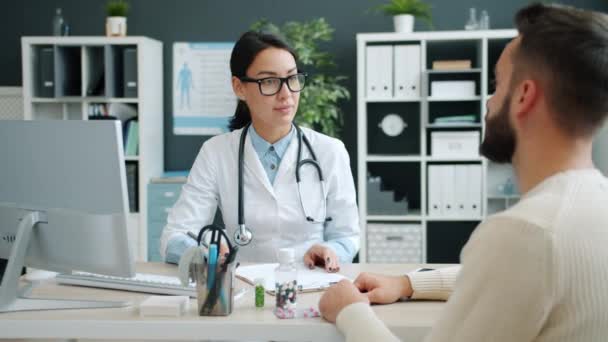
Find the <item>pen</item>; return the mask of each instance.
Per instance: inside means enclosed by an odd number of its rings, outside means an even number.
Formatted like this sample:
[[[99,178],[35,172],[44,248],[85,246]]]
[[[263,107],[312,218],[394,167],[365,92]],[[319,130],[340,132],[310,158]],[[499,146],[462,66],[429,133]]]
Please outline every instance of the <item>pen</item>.
[[[194,240],[197,241],[197,235],[192,232],[193,231],[188,231],[186,234]]]
[[[212,289],[214,284],[215,278],[215,274],[216,270],[215,270],[217,262],[217,245],[212,243],[209,247],[208,262],[207,283],[207,287],[210,291]]]

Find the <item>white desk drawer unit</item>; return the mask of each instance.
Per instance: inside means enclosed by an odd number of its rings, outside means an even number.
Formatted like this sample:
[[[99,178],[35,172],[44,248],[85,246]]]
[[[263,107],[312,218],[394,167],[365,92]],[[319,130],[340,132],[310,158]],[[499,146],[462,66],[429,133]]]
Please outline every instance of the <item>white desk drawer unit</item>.
[[[148,183],[148,261],[158,262],[162,261],[160,254],[160,239],[163,229],[167,222],[168,213],[178,199],[180,194],[183,183]]]
[[[421,263],[423,259],[422,256],[422,226],[419,224],[401,224],[393,223],[389,224],[381,223],[373,223],[367,225],[367,237],[368,261],[372,263]]]

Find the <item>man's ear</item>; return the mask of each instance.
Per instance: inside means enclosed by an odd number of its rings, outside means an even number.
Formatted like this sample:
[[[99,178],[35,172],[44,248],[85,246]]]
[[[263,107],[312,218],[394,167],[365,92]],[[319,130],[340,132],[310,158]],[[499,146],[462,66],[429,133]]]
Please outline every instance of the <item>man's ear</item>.
[[[245,101],[245,95],[244,86],[243,82],[235,76],[232,76],[232,86],[233,90],[236,95],[240,100]]]
[[[521,82],[516,88],[512,100],[513,101],[512,105],[517,118],[519,119],[527,116],[538,103],[539,98],[540,94],[540,85],[538,81],[533,79],[526,79]]]

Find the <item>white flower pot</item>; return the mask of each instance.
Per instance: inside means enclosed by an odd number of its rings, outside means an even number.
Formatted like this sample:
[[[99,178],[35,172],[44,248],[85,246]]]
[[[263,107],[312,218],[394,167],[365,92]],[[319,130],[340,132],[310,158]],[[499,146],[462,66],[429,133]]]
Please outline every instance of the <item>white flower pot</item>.
[[[106,17],[106,36],[126,36],[127,28],[126,17]]]
[[[409,14],[403,14],[401,15],[397,15],[393,17],[394,20],[395,32],[413,32],[414,22],[414,16]]]

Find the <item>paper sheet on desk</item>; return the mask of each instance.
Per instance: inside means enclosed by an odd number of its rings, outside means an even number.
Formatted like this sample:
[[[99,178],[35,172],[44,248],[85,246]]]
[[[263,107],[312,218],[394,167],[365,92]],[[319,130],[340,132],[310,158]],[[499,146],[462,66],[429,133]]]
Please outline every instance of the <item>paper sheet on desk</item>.
[[[318,267],[312,270],[305,267],[303,264],[297,266],[298,272],[298,284],[302,286],[302,291],[316,291],[321,290],[343,279],[349,279],[342,275],[334,273],[328,273],[323,269]],[[275,287],[274,272],[279,265],[277,262],[272,264],[259,264],[255,265],[241,266],[236,269],[236,276],[241,279],[253,285],[256,278],[264,278],[265,282],[265,290],[269,292],[273,292]]]

